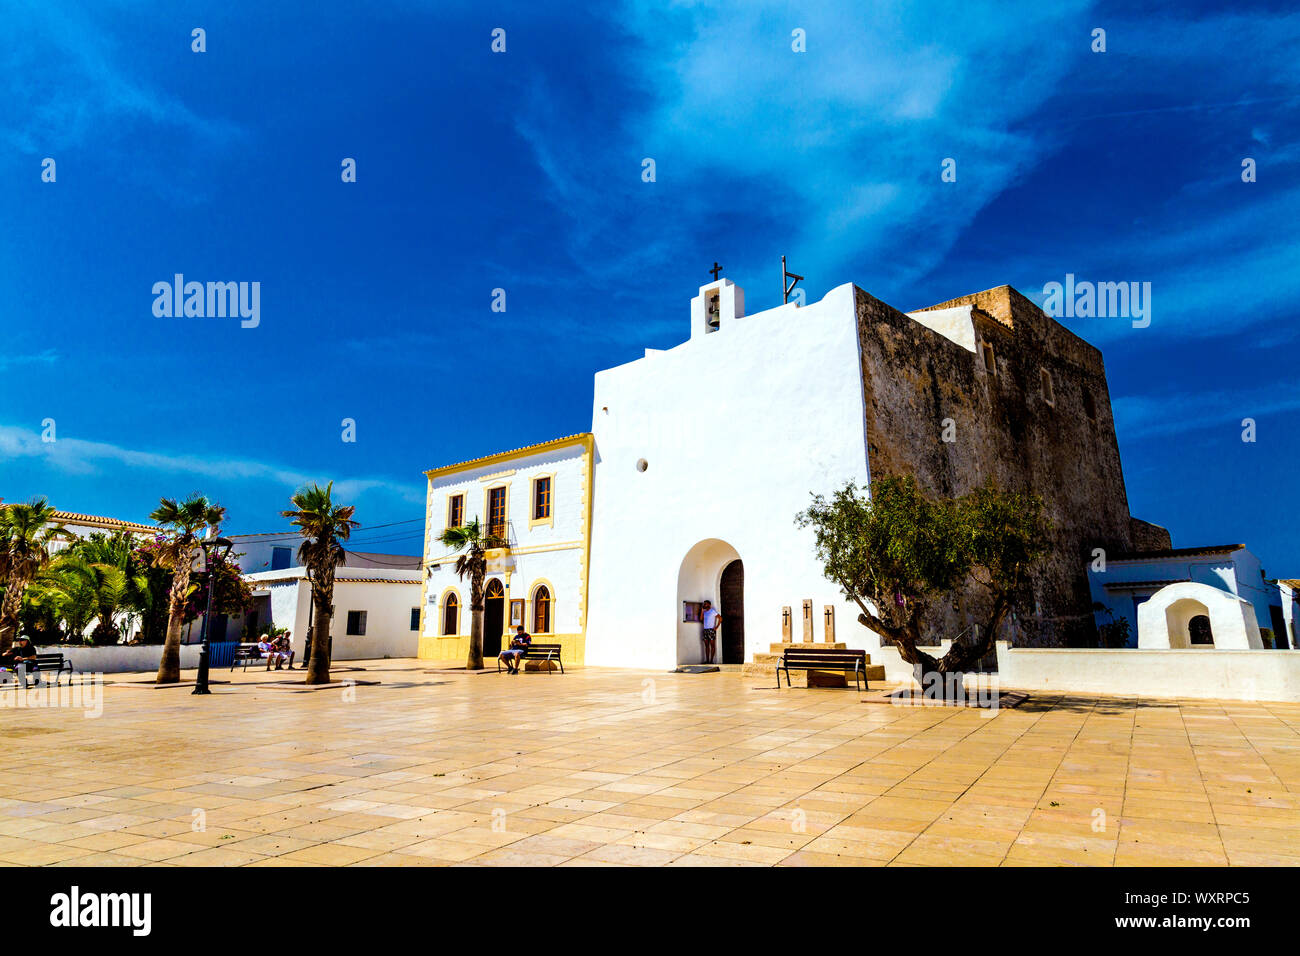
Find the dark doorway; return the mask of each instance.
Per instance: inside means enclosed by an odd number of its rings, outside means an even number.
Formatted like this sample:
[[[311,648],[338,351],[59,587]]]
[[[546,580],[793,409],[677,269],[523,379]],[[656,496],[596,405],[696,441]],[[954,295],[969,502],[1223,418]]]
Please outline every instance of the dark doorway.
[[[502,648],[502,633],[505,619],[504,612],[504,589],[499,580],[493,579],[488,584],[485,595],[483,650],[485,660],[494,659],[499,655]]]
[[[744,577],[743,562],[738,559],[728,564],[723,571],[720,584],[720,611],[722,616],[721,631],[721,662],[725,664],[743,664],[745,659],[744,614]]]
[[[1282,607],[1273,605],[1269,608],[1273,634],[1273,645],[1275,649],[1289,649],[1286,627]]]

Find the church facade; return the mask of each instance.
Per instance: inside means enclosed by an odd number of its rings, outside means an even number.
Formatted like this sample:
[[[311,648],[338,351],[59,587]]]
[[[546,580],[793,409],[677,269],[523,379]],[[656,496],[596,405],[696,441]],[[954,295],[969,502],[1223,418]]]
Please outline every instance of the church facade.
[[[797,528],[795,516],[816,495],[886,475],[912,474],[931,492],[958,496],[991,478],[1003,487],[1042,495],[1055,530],[1032,583],[1034,606],[1021,608],[1003,636],[1020,646],[1064,646],[1091,642],[1095,631],[1087,568],[1093,555],[1169,545],[1167,532],[1130,517],[1101,354],[1007,285],[905,314],[847,283],[816,302],[745,314],[743,290],[724,277],[701,287],[691,304],[688,340],[595,375],[590,432],[429,472],[420,656],[448,660],[463,658],[467,645],[468,583],[455,579],[454,558],[437,540],[448,524],[476,518],[505,530],[505,545],[489,554],[488,652],[513,620],[541,639],[562,644],[574,663],[664,669],[701,660],[700,628],[693,607],[707,598],[723,613],[717,660],[741,664],[791,632],[794,640],[834,638],[891,662],[874,634],[856,623],[857,609],[821,574],[809,530]],[[944,626],[953,637],[978,614],[978,594],[955,600]]]

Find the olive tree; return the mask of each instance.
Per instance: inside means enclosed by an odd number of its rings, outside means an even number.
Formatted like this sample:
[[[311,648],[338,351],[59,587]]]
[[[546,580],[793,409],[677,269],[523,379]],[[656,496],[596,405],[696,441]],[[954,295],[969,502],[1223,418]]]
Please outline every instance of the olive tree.
[[[845,595],[861,609],[857,620],[898,647],[902,659],[913,666],[918,681],[925,682],[926,675],[962,672],[988,654],[1001,624],[1025,590],[1029,570],[1044,551],[1050,527],[1038,495],[1009,492],[988,484],[958,498],[931,497],[921,492],[912,476],[883,478],[872,482],[869,495],[850,482],[828,500],[817,494],[808,508],[797,516],[798,525],[814,529],[816,550],[827,578],[839,584]],[[955,641],[941,659],[919,649],[949,635],[933,633],[937,616],[930,612],[973,583],[988,595],[983,616],[972,637]]]

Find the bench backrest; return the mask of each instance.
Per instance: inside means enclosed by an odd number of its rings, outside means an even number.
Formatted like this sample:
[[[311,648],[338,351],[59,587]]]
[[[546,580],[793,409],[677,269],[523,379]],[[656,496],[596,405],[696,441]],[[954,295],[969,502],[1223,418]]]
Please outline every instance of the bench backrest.
[[[55,664],[62,665],[65,656],[61,653],[55,653],[53,654],[37,654],[36,657],[38,664]]]
[[[557,657],[561,649],[562,645],[558,644],[547,644],[531,643],[526,650],[527,653],[540,652],[544,654],[549,653]]]
[[[785,649],[784,654],[784,662],[790,664],[822,663],[833,664],[852,664],[860,661],[865,667],[866,650],[814,649]]]

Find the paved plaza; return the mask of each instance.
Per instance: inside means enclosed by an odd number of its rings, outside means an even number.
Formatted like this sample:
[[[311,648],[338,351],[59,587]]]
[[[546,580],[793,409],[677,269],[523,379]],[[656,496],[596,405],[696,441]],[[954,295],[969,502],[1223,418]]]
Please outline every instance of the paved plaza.
[[[474,673],[414,659],[341,664],[334,675],[357,684],[308,690],[300,672],[219,672],[212,696],[194,697],[189,686],[154,688],[146,675],[115,675],[102,687],[102,716],[86,717],[80,707],[0,708],[0,861],[8,865],[563,865],[1300,865],[1300,704],[1143,700],[1041,695],[992,715],[973,709],[896,706],[852,689],[771,689],[727,673],[700,676],[576,667],[566,675]]]

